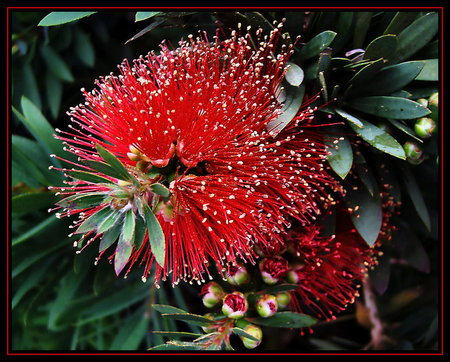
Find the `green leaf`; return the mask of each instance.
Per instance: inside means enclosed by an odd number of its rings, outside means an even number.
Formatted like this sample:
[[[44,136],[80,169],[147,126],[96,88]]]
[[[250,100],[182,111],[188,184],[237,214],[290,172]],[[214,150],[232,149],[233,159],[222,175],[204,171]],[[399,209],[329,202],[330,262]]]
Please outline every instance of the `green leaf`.
[[[232,332],[241,337],[246,338],[253,341],[259,342],[260,340],[254,336],[248,333],[243,329],[237,327],[233,327],[232,330]]]
[[[53,215],[51,215],[51,216],[38,223],[37,225],[29,229],[15,238],[11,240],[11,246],[15,246],[35,236],[44,231],[48,230],[51,226],[59,220]]]
[[[215,321],[203,316],[189,313],[163,313],[162,315],[164,318],[173,319],[186,322],[186,323],[204,326],[211,324],[218,323]]]
[[[148,330],[148,326],[149,320],[145,310],[145,306],[137,310],[137,311],[124,321],[122,322],[118,332],[115,336],[113,340],[109,349],[112,350],[136,350],[139,346]]]
[[[358,71],[348,82],[354,86],[352,87],[356,87],[359,85],[364,84],[364,85],[376,76],[385,64],[386,60],[381,58],[365,66]],[[354,91],[359,92],[359,87]]]
[[[52,117],[56,119],[58,117],[62,98],[63,90],[63,86],[62,82],[53,72],[47,71],[45,79],[46,81],[46,86],[47,100],[51,113]]]
[[[423,117],[432,112],[429,109],[411,100],[403,98],[387,96],[370,96],[353,99],[348,101],[348,105],[353,108],[362,112],[384,118],[403,119],[411,119]]]
[[[417,140],[417,141],[422,143],[423,141],[423,140],[416,136],[415,132],[409,127],[401,121],[392,119],[388,119],[389,122],[397,128],[403,132],[407,134]]]
[[[127,245],[133,245],[134,236],[136,220],[135,222],[135,215],[132,209],[131,209],[126,212],[122,230],[121,237]]]
[[[108,217],[109,217],[112,212],[113,214],[113,212],[109,206],[106,206],[94,213],[85,220],[83,222],[77,229],[74,234],[82,234],[97,229],[100,224]]]
[[[361,128],[363,127],[363,123],[357,117],[353,116],[350,114],[341,109],[335,109],[335,112],[342,117],[348,121],[353,126],[357,126],[355,127]]]
[[[114,269],[117,276],[118,276],[125,266],[129,260],[133,248],[133,244],[131,239],[127,237],[127,233],[122,229],[117,246],[115,251],[114,262]]]
[[[46,208],[54,203],[55,199],[54,193],[48,192],[26,192],[13,196],[11,200],[12,204],[12,212],[19,214],[25,214],[39,209]]]
[[[281,132],[291,121],[297,114],[302,104],[305,92],[305,88],[303,84],[298,87],[287,87],[287,98],[283,106],[282,112],[279,117],[274,120],[270,121],[267,125],[267,129],[272,132],[274,136]]]
[[[287,65],[287,69],[285,74],[285,78],[287,82],[293,86],[299,86],[303,81],[304,77],[304,73],[302,69],[296,64],[288,61]]]
[[[336,32],[328,30],[318,34],[308,42],[302,47],[299,53],[299,58],[303,61],[314,57],[327,48],[332,42],[336,36]]]
[[[49,71],[50,71],[56,76],[62,80],[69,82],[73,82],[74,78],[71,72],[69,66],[65,62],[60,56],[60,55],[53,50],[49,45],[44,45],[40,47],[41,54],[47,65]]]
[[[152,304],[152,308],[154,309],[162,314],[184,313],[185,314],[189,312],[186,312],[186,311],[176,307],[170,306],[172,305],[158,304]]]
[[[148,235],[152,253],[154,256],[156,261],[162,268],[164,267],[166,250],[165,239],[161,226],[159,222],[156,218],[149,206],[145,203],[143,206],[144,208],[144,212],[147,225]]]
[[[298,285],[296,284],[281,284],[273,286],[264,289],[265,293],[272,294],[276,294],[281,292],[290,291],[298,289]]]
[[[431,224],[427,206],[422,195],[422,193],[416,181],[414,176],[409,167],[402,166],[401,171],[402,169],[403,180],[409,195],[418,214],[420,218],[423,222],[427,229],[430,230],[431,228]]]
[[[96,148],[99,154],[117,173],[119,179],[123,180],[127,180],[135,182],[137,182],[135,179],[128,171],[119,159],[109,151],[107,150],[99,144],[96,144]]]
[[[105,199],[105,193],[93,192],[91,193],[77,194],[69,196],[59,201],[56,203],[64,208],[73,209],[81,209],[100,205]]]
[[[167,331],[152,331],[152,333],[158,335],[165,336],[169,338],[184,338],[182,337],[189,338],[197,338],[202,336],[202,334],[189,332],[168,331]]]
[[[353,48],[359,48],[363,47],[367,32],[369,28],[373,14],[373,12],[366,12],[362,11],[360,12],[356,12],[356,18],[354,30],[353,44]]]
[[[39,22],[38,26],[52,26],[59,25],[75,21],[93,14],[97,11],[89,12],[84,11],[66,12],[60,11],[56,11],[50,13],[46,16]]]
[[[366,50],[364,54],[363,59],[367,59],[376,60],[380,58],[389,59],[389,57],[395,53],[397,46],[398,41],[397,40],[397,36],[390,34],[386,35],[383,35],[379,37],[374,39],[366,48]]]
[[[95,62],[95,51],[91,41],[89,37],[85,32],[78,28],[75,33],[75,51],[78,57],[83,63],[89,67],[93,66]]]
[[[79,180],[85,181],[91,183],[104,183],[115,184],[114,182],[109,179],[103,177],[93,173],[77,170],[65,170],[65,173],[69,176]]]
[[[22,78],[22,81],[24,86],[23,95],[29,98],[37,107],[37,108],[41,109],[41,105],[40,90],[38,85],[37,80],[30,62],[23,63],[22,73],[18,76]]]
[[[363,185],[359,184],[356,188],[348,188],[345,200],[347,207],[352,209],[351,219],[356,229],[360,235],[366,242],[367,244],[371,246],[376,242],[381,228],[382,218],[381,202],[378,195],[371,196],[367,189]]]
[[[409,62],[405,62],[398,64],[385,67],[379,72],[375,78],[371,79],[371,81],[365,84],[360,84],[357,88],[350,90],[350,95],[360,97],[363,95],[385,95],[390,94],[404,87],[414,80],[424,67],[424,61],[411,61]]]
[[[352,166],[353,162],[353,153],[351,145],[346,136],[343,134],[338,138],[332,138],[339,142],[328,141],[333,136],[327,135],[326,140],[327,150],[330,154],[326,157],[332,169],[343,179],[346,177]]]
[[[141,12],[136,12],[135,17],[135,22],[138,22],[155,16],[161,13],[162,12],[157,11],[153,11],[147,12],[139,11]]]
[[[148,187],[156,194],[164,197],[168,197],[170,193],[169,189],[163,185],[159,183],[154,183]]]
[[[98,172],[103,174],[117,179],[122,179],[120,178],[124,176],[119,172],[108,164],[103,162],[91,160],[83,160],[82,163],[91,169]]]
[[[439,59],[427,59],[426,61],[425,59],[425,64],[421,71],[414,80],[429,81],[438,81],[439,79]]]
[[[311,316],[304,314],[289,312],[277,312],[274,316],[267,318],[249,318],[248,320],[252,323],[260,325],[269,327],[288,328],[301,328],[311,326],[315,324],[317,320]]]
[[[147,231],[146,223],[144,219],[141,217],[136,217],[135,235],[134,240],[134,246],[136,250],[138,250],[142,247]]]
[[[417,12],[409,11],[400,11],[396,13],[396,14],[392,19],[388,26],[384,32],[384,34],[392,34],[396,35],[398,34],[406,27],[416,18],[418,13]]]
[[[398,44],[396,52],[390,59],[390,62],[397,63],[406,59],[412,56],[424,46],[437,34],[439,26],[439,17],[438,13],[435,12],[429,13],[417,19],[411,24],[401,31],[398,36]]]
[[[99,253],[100,253],[108,248],[116,241],[120,234],[121,233],[122,225],[121,223],[116,223],[115,225],[104,232],[101,239],[99,247]]]
[[[117,222],[121,216],[122,214],[118,211],[114,211],[116,212],[113,212],[106,218],[104,220],[98,227],[97,230],[97,234],[100,234],[105,232],[112,228]]]
[[[379,150],[387,153],[399,158],[404,159],[406,158],[402,145],[397,142],[393,137],[380,128],[360,118],[359,119],[362,125],[362,128],[356,126],[351,123],[350,124],[355,133],[356,133],[367,142],[371,145]]]

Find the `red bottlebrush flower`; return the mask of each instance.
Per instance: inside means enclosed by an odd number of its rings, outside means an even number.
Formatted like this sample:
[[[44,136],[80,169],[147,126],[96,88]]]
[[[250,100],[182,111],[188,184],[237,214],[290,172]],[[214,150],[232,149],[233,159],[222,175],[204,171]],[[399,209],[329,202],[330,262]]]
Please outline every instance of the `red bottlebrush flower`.
[[[354,228],[343,229],[330,237],[324,237],[319,234],[319,226],[311,225],[298,232],[292,234],[290,243],[298,255],[303,260],[302,264],[292,269],[289,273],[290,282],[296,282],[299,286],[291,295],[291,307],[300,312],[310,313],[327,320],[335,318],[335,314],[344,310],[349,303],[353,303],[358,295],[358,291],[368,267],[374,264],[375,251],[361,238]]]
[[[66,195],[91,195],[104,198],[93,207],[87,203],[71,205],[65,215],[79,213],[81,226],[90,216],[113,209],[118,211],[117,220],[130,223],[130,228],[148,220],[150,208],[154,213],[164,235],[165,253],[161,257],[148,234],[130,236],[113,255],[118,275],[127,262],[130,268],[139,260],[144,265],[143,280],[148,276],[156,258],[156,280],[164,279],[172,272],[174,284],[181,279],[203,281],[210,263],[220,265],[235,264],[238,259],[255,263],[254,245],[270,249],[283,244],[283,236],[293,217],[305,225],[321,211],[321,205],[327,202],[325,188],[334,187],[334,182],[324,169],[325,149],[319,138],[308,127],[313,117],[312,109],[304,109],[278,134],[271,131],[282,111],[282,106],[277,99],[292,46],[280,46],[280,29],[275,28],[266,40],[257,31],[259,48],[253,50],[250,35],[238,36],[234,31],[231,38],[220,41],[218,36],[213,44],[203,37],[180,42],[178,48],[172,49],[163,43],[159,54],[152,52],[130,64],[126,61],[119,66],[120,76],[110,75],[95,81],[98,88],[90,92],[83,91],[85,103],[71,109],[72,132],[60,132],[59,138],[68,146],[68,150],[79,157],[78,171],[64,170],[71,176],[79,178],[60,191]],[[95,144],[115,156],[132,176],[125,185],[111,174],[96,150]],[[106,235],[97,224],[85,234],[92,237],[87,244],[101,238],[101,255],[115,240],[112,227]]]
[[[267,284],[275,284],[284,278],[288,270],[288,261],[281,257],[276,256],[274,257],[265,258],[259,263],[259,267],[263,281]]]

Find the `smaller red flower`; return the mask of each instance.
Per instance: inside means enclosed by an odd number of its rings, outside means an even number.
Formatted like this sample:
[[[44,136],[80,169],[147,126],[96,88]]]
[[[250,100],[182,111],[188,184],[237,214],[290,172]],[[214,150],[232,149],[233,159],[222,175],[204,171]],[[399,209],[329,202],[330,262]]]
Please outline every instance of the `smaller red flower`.
[[[259,267],[263,281],[267,284],[275,284],[284,278],[288,270],[288,261],[280,256],[275,256],[273,257],[265,258],[260,262]]]
[[[240,292],[235,292],[228,294],[224,297],[223,301],[222,312],[229,318],[235,319],[240,318],[244,316],[248,309],[248,303],[244,295]]]

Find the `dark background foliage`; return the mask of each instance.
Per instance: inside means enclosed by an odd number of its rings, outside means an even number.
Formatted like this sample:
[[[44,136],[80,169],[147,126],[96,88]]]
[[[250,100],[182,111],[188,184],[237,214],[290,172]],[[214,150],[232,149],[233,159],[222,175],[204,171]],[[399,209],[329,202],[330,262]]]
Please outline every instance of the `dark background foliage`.
[[[142,283],[139,272],[130,274],[127,279],[117,278],[106,259],[93,266],[97,251],[94,245],[76,255],[69,235],[70,220],[60,220],[46,210],[54,204],[55,196],[47,187],[62,184],[63,175],[47,168],[59,162],[48,154],[64,155],[61,145],[52,136],[54,128],[68,129],[68,117],[65,112],[82,101],[80,88],[92,89],[95,78],[117,71],[116,65],[126,58],[131,60],[154,49],[165,39],[175,47],[180,38],[205,30],[211,40],[219,21],[225,32],[239,23],[270,30],[273,20],[286,19],[285,28],[293,38],[301,35],[293,61],[303,69],[305,89],[312,95],[324,88],[320,103],[336,98],[330,105],[322,109],[319,118],[333,113],[343,124],[341,130],[351,140],[352,172],[344,180],[364,183],[369,190],[381,182],[392,185],[392,193],[401,206],[391,220],[396,227],[391,240],[382,246],[378,267],[369,272],[371,288],[383,327],[382,335],[373,340],[373,304],[363,289],[361,296],[332,322],[319,322],[314,328],[314,333],[301,336],[299,330],[279,329],[264,329],[264,340],[256,351],[301,352],[327,350],[353,350],[375,349],[425,351],[438,351],[440,347],[441,238],[440,135],[420,141],[413,131],[414,119],[398,119],[399,106],[386,115],[358,105],[357,97],[364,95],[395,97],[396,102],[426,98],[440,89],[439,78],[440,35],[437,15],[421,28],[406,28],[434,10],[422,9],[398,12],[393,10],[343,11],[246,11],[232,12],[214,11],[156,12],[139,21],[137,11],[101,11],[79,20],[56,26],[37,26],[49,11],[13,10],[9,11],[9,68],[11,113],[9,119],[10,190],[9,261],[9,339],[11,351],[74,350],[144,350],[164,342],[165,338],[151,332],[161,330],[201,332],[199,327],[165,319],[150,306],[155,303],[169,304],[200,314],[206,313],[200,301],[198,285],[183,284],[173,289],[168,281],[157,288],[150,282]],[[336,116],[336,109],[343,114],[349,113],[378,126],[396,140],[393,153],[398,153],[406,141],[420,142],[426,158],[416,166],[395,155],[380,151],[387,140],[368,145],[351,120]],[[398,55],[385,37],[372,51],[389,62],[385,65],[347,52],[355,49],[368,50],[374,39],[392,33],[405,48]],[[415,75],[411,63],[406,69],[390,75],[399,87],[393,86],[382,72],[387,65],[427,60]],[[317,34],[331,35],[331,42],[323,47],[312,41]],[[300,49],[307,42],[319,48],[307,54]],[[386,168],[391,171],[381,180],[379,171]],[[333,164],[333,169],[339,174],[342,169],[343,165]],[[234,345],[237,350],[244,350],[237,337]],[[362,176],[356,171],[361,165],[365,170]]]

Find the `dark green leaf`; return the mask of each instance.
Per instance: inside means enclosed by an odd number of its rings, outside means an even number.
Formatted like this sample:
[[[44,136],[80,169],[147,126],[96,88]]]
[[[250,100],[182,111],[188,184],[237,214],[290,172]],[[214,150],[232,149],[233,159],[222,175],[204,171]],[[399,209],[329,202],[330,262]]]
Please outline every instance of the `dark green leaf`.
[[[269,294],[276,294],[281,292],[290,291],[298,289],[298,285],[296,284],[280,284],[278,285],[277,285],[264,289],[265,292]]]
[[[50,13],[46,16],[39,22],[38,26],[50,26],[59,25],[75,21],[93,14],[97,11],[92,12],[80,11],[69,12],[59,11],[55,11]]]
[[[277,312],[274,316],[266,318],[253,318],[249,319],[250,322],[256,324],[269,327],[288,328],[301,328],[310,326],[314,325],[317,321],[316,319],[309,315],[290,312]]]
[[[362,84],[366,84],[377,75],[385,63],[385,59],[379,59],[365,66],[358,71],[348,82],[355,87]],[[355,92],[359,92],[358,88],[356,88]]]
[[[52,225],[56,223],[58,219],[53,215],[51,215],[51,216],[38,223],[37,225],[29,229],[15,238],[11,240],[11,246],[15,246],[35,236],[51,227],[52,227]]]
[[[73,82],[74,78],[71,72],[69,66],[65,62],[60,56],[60,55],[53,50],[49,45],[44,45],[40,47],[41,54],[47,65],[49,71],[50,71],[56,76],[62,80],[69,82]]]
[[[394,54],[397,47],[397,36],[391,34],[387,35],[383,35],[375,39],[368,45],[364,54],[363,59],[370,59],[375,61],[380,58],[389,59],[390,56]]]
[[[422,195],[422,193],[416,181],[414,176],[409,167],[402,166],[403,180],[405,184],[406,188],[416,210],[420,218],[423,222],[428,230],[430,230],[431,226],[430,218],[427,206]]]
[[[362,112],[384,118],[403,119],[411,119],[423,117],[432,112],[429,109],[411,100],[402,98],[387,96],[368,96],[347,101],[349,106]]]
[[[241,337],[246,338],[253,341],[259,342],[260,340],[254,336],[248,333],[243,329],[237,327],[233,327],[235,328],[232,328],[232,332]]]
[[[77,194],[69,196],[56,203],[64,208],[75,209],[81,209],[100,205],[105,199],[105,194],[103,193],[93,192],[91,193]]]
[[[179,308],[174,307],[170,305],[158,304],[152,304],[152,308],[161,313],[162,314],[180,313],[184,314],[189,313]]]
[[[154,29],[161,24],[166,20],[165,18],[161,18],[156,20],[150,24],[142,30],[136,34],[131,38],[126,41],[125,44],[127,44],[132,41],[142,36],[148,32]]]
[[[117,245],[115,252],[114,261],[114,269],[117,276],[118,276],[125,266],[130,258],[133,247],[133,244],[131,240],[126,238],[126,234],[122,228]]]
[[[164,344],[159,345],[149,348],[149,351],[168,351],[179,350],[183,351],[190,350],[202,350],[205,348],[201,345],[193,343],[187,344],[182,344],[178,340],[176,344],[172,343],[176,341],[174,341]]]
[[[113,350],[136,350],[139,346],[148,330],[148,326],[149,320],[147,315],[146,315],[145,306],[144,308],[140,308],[132,315],[124,321],[121,324],[119,331],[115,336],[111,344],[110,349]]]
[[[74,234],[82,234],[91,231],[96,230],[103,221],[113,213],[113,210],[108,206],[107,206],[94,213],[85,220],[83,222],[77,229]]]
[[[95,62],[95,51],[90,39],[88,35],[80,29],[77,29],[75,33],[75,51],[78,57],[83,63],[89,67],[93,66]]]
[[[93,173],[77,170],[65,170],[65,173],[69,176],[79,180],[85,181],[91,183],[105,183],[114,184],[114,182],[109,179],[106,178]]]
[[[415,132],[409,127],[404,123],[401,121],[392,119],[388,119],[389,122],[397,128],[417,140],[417,141],[422,143],[423,141],[423,140],[416,136]]]
[[[121,216],[122,215],[119,211],[115,211],[112,213],[106,218],[104,220],[98,227],[97,232],[99,234],[103,233],[112,228],[117,222]]]
[[[138,250],[142,247],[147,231],[146,223],[144,219],[141,217],[136,217],[135,235],[134,242],[134,246],[136,250]]]
[[[438,81],[439,79],[439,60],[437,59],[427,59],[423,68],[420,73],[419,73],[415,79],[415,80],[428,81]]]
[[[54,193],[46,192],[26,192],[13,196],[11,200],[12,202],[12,212],[20,214],[26,213],[44,208],[47,208],[54,203],[55,199]]]
[[[345,202],[348,208],[352,209],[351,219],[356,229],[360,235],[366,242],[368,245],[372,246],[377,239],[381,228],[382,216],[381,202],[378,195],[371,196],[365,187],[359,184],[356,188],[348,188],[345,198]]]
[[[439,15],[435,11],[422,16],[400,32],[398,36],[398,44],[396,52],[390,59],[390,62],[397,63],[406,59],[413,55],[429,42],[434,37],[438,31],[439,25]]]
[[[207,326],[207,325],[216,323],[216,321],[203,316],[189,313],[165,313],[161,315],[165,318],[178,320],[183,321],[187,323],[191,323],[196,325]]]
[[[402,145],[397,142],[393,137],[380,128],[360,118],[359,119],[363,127],[358,127],[351,123],[350,124],[354,131],[356,133],[367,142],[374,147],[382,151],[402,159],[406,158]]]
[[[267,125],[267,129],[275,135],[282,131],[291,121],[296,115],[302,104],[305,91],[304,85],[300,85],[299,87],[287,87],[288,92],[287,94],[287,98],[283,106],[282,112],[280,116],[274,120],[270,121]]]
[[[344,179],[350,170],[352,166],[353,162],[353,153],[351,145],[346,136],[344,134],[338,138],[334,138],[337,142],[329,141],[331,136],[327,136],[326,139],[327,151],[331,154],[327,155],[327,159],[332,169],[343,179]]]
[[[23,66],[22,70],[23,74],[21,74],[24,86],[23,95],[30,99],[37,108],[41,109],[41,102],[40,91],[38,85],[37,80],[32,67],[30,63],[26,62]]]
[[[336,35],[336,32],[328,30],[318,34],[303,46],[300,51],[299,54],[300,59],[305,60],[309,59],[314,57],[327,48],[332,42]]]
[[[61,80],[51,72],[47,70],[45,81],[46,79],[46,83],[47,101],[53,118],[57,118],[59,114],[63,91],[63,85]]]
[[[424,61],[412,61],[408,62],[405,62],[383,68],[371,81],[365,84],[360,84],[357,88],[350,90],[350,95],[360,97],[363,95],[386,95],[403,88],[416,78],[421,71],[424,65]]]
[[[370,25],[372,16],[375,13],[371,12],[366,12],[362,11],[356,13],[356,19],[354,31],[353,46],[355,48],[362,48],[365,41],[366,35]]]
[[[91,169],[98,172],[103,174],[114,178],[121,179],[122,176],[123,178],[123,174],[119,172],[108,164],[107,163],[91,160],[82,160],[83,164],[87,166]]]
[[[392,34],[397,35],[406,27],[416,18],[418,13],[417,12],[409,11],[400,11],[396,13],[396,14],[393,18],[384,32],[384,34]]]
[[[169,196],[170,192],[168,188],[163,185],[159,183],[155,183],[151,185],[150,184],[150,189],[156,194],[165,197]]]
[[[148,235],[152,253],[154,256],[157,263],[162,267],[164,267],[166,250],[165,239],[161,226],[159,222],[156,218],[149,206],[146,204],[142,206],[144,206],[144,212],[147,225]]]
[[[342,117],[347,120],[350,124],[359,128],[361,128],[363,127],[363,123],[357,117],[353,116],[350,114],[341,109],[335,109],[335,112]]]
[[[116,241],[120,234],[122,227],[121,223],[116,223],[115,225],[103,233],[100,243],[99,248],[99,253],[100,253],[108,248]]]
[[[120,160],[114,155],[99,144],[96,144],[96,148],[99,154],[115,171],[121,180],[133,180],[132,176],[128,171]]]
[[[197,338],[201,336],[202,336],[202,334],[189,332],[168,331],[152,331],[153,335],[154,334],[165,336],[171,338],[184,338],[182,337],[189,338]]]

